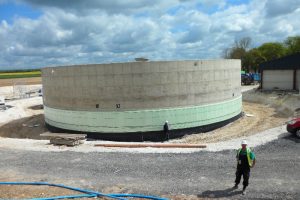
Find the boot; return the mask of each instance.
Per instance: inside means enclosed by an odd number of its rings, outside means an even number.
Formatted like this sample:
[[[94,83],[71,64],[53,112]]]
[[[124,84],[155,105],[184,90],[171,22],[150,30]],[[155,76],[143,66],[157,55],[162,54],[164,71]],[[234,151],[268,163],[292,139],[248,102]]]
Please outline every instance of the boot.
[[[243,188],[242,195],[245,195],[246,193],[246,187],[244,186]]]

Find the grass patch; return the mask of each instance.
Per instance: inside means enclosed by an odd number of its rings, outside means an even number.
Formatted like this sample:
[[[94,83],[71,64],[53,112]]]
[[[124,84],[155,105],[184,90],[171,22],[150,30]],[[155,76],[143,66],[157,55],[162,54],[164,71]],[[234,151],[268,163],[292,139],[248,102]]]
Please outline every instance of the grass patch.
[[[4,79],[21,78],[26,78],[37,77],[41,77],[41,71],[25,71],[23,72],[0,72],[0,79]]]

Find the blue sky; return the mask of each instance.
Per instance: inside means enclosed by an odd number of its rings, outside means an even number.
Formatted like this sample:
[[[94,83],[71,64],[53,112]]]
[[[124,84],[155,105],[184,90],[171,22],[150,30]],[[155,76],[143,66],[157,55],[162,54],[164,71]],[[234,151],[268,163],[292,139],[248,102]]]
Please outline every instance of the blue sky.
[[[171,60],[210,59],[221,58],[223,50],[229,47],[237,40],[243,37],[252,37],[252,48],[266,42],[281,42],[289,36],[300,35],[300,0],[201,0],[197,1],[187,0],[126,0],[115,0],[105,1],[91,0],[87,1],[79,0],[0,0],[0,69],[39,68],[49,66],[96,63],[123,62],[133,61],[137,57],[146,57],[152,60]]]
[[[5,20],[7,23],[12,24],[14,19],[17,18],[23,17],[32,19],[36,19],[44,13],[41,11],[42,10],[36,9],[27,4],[16,4],[16,3],[12,1],[8,1],[6,2],[0,3],[0,21]]]

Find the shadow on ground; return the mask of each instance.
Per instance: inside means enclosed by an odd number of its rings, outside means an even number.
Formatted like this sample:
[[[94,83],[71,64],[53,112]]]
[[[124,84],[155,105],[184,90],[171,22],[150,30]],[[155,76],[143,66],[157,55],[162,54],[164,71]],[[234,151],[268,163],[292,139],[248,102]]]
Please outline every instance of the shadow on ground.
[[[241,195],[242,193],[242,191],[240,190],[235,190],[232,188],[227,188],[229,189],[221,190],[209,190],[205,191],[201,194],[198,194],[197,197],[200,198],[221,198],[230,197],[238,195]]]
[[[28,108],[32,110],[42,110],[43,109],[43,105],[41,103],[40,105],[36,105],[29,107]]]
[[[15,138],[19,138],[40,139],[46,139],[40,137],[40,134],[48,131],[45,126],[44,123],[44,117],[45,116],[43,114],[35,115],[28,117],[23,118],[16,120],[14,120],[0,127],[0,136],[2,137]]]
[[[283,138],[283,139],[293,141],[296,143],[300,143],[300,138],[299,138],[294,134],[290,134],[284,137]]]

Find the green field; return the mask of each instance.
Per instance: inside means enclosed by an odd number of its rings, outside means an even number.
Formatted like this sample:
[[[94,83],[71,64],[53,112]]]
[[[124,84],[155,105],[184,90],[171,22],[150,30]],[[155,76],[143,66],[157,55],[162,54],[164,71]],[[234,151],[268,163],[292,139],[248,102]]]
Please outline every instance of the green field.
[[[25,71],[9,72],[0,72],[0,79],[5,79],[20,78],[24,78],[37,77],[41,77],[41,71],[37,71],[39,70],[35,71]]]

